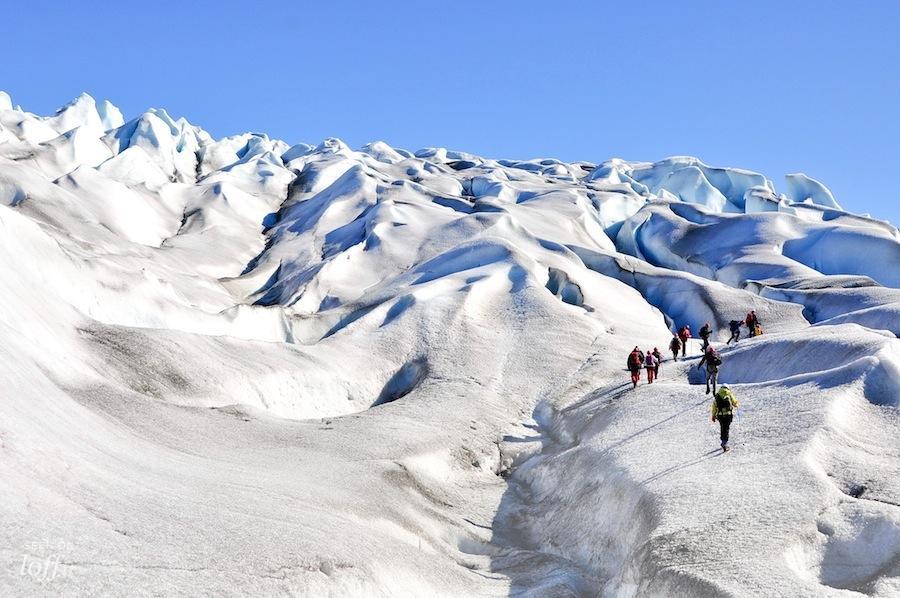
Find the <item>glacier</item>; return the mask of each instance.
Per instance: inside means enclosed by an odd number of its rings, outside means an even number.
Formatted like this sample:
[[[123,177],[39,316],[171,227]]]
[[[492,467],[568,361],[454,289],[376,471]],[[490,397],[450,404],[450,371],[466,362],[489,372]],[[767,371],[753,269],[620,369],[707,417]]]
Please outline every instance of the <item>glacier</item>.
[[[0,381],[0,470],[6,491],[1,507],[2,595],[311,595],[898,596],[900,587],[900,234],[891,223],[845,212],[825,184],[799,173],[786,175],[782,189],[762,174],[678,156],[655,162],[491,159],[442,147],[408,151],[377,141],[354,150],[338,139],[292,145],[258,132],[218,138],[157,108],[126,121],[114,104],[83,94],[48,117],[29,113],[0,92]],[[691,340],[686,361],[663,361],[658,382],[631,390],[623,364],[631,347],[666,349],[674,329],[711,323],[724,360],[719,380],[731,385],[742,404],[732,431],[736,449],[722,455],[697,367],[700,343]],[[726,347],[727,323],[754,309],[766,334]]]

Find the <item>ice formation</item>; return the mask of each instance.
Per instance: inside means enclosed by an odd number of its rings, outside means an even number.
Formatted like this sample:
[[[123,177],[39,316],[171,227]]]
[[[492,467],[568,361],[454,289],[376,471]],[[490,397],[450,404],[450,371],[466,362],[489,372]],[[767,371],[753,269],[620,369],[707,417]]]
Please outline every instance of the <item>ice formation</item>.
[[[0,419],[3,561],[0,594],[145,594],[765,596],[896,595],[900,592],[900,232],[886,222],[843,212],[825,185],[801,174],[788,175],[783,193],[763,175],[678,156],[654,163],[621,161],[495,160],[437,147],[411,152],[376,141],[354,151],[338,139],[294,145],[253,132],[216,140],[201,128],[154,109],[126,122],[116,107],[83,94],[48,118],[25,112],[0,92],[0,377],[4,391]],[[731,383],[743,405],[733,429],[736,449],[721,455],[694,360],[663,363],[659,382],[627,391],[624,357],[633,345],[665,348],[676,325],[712,323],[722,344],[728,323],[755,309],[767,334],[723,349],[722,381]]]

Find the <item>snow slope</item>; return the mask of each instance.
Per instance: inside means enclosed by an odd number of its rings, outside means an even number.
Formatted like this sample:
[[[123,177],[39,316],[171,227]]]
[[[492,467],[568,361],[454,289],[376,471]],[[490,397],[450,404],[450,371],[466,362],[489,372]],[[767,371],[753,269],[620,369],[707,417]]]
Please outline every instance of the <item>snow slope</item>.
[[[764,175],[677,157],[657,162],[566,163],[553,159],[495,160],[436,147],[412,153],[377,141],[354,151],[338,139],[296,146],[253,132],[215,140],[201,128],[154,109],[126,122],[114,105],[82,95],[49,118],[25,112],[0,93],[0,375],[5,392],[0,420],[0,473],[9,491],[0,507],[0,593],[7,595],[157,594],[762,596],[897,595],[900,591],[900,343],[898,335],[900,233],[888,223],[843,212],[826,186],[801,174],[789,175],[782,195]],[[660,383],[628,390],[622,365],[632,346],[665,348],[675,326],[713,323],[720,344],[727,324],[752,309],[758,313],[767,334],[723,350],[722,380],[731,383],[743,405],[733,429],[736,450],[722,456],[694,360],[663,364]]]

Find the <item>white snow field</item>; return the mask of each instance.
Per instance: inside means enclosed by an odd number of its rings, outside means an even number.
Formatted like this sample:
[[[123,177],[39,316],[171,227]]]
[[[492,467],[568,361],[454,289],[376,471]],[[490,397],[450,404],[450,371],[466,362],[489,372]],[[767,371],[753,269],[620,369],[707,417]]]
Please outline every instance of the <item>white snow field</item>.
[[[439,148],[412,153],[377,142],[353,151],[337,139],[294,146],[253,132],[216,140],[200,128],[155,109],[127,122],[113,105],[82,95],[49,118],[27,113],[0,93],[0,560],[0,595],[609,596],[900,596],[900,233],[888,223],[843,212],[825,185],[801,174],[788,175],[781,194],[765,176],[680,156],[655,163],[492,160]],[[664,361],[659,382],[632,390],[623,366],[631,347],[667,349],[673,328],[712,322],[724,362],[720,375],[742,402],[732,429],[734,451],[722,454],[692,341],[688,361]],[[766,334],[725,347],[728,323],[755,309]]]

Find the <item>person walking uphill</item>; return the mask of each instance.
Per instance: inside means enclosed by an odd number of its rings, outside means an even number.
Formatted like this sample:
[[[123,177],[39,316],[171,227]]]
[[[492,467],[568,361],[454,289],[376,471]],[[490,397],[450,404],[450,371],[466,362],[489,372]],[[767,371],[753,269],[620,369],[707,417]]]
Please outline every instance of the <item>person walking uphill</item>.
[[[677,334],[673,334],[673,336],[670,342],[669,347],[673,355],[673,361],[677,361],[677,359],[682,347],[682,343]]]
[[[654,378],[658,380],[659,374],[659,370],[660,364],[662,360],[662,356],[658,348],[654,347],[652,354],[655,359],[655,365]]]
[[[633,384],[633,388],[635,389],[640,379],[640,373],[643,366],[644,356],[636,346],[629,355],[627,361],[627,368],[631,374],[631,380]]]
[[[730,337],[726,343],[726,345],[733,341],[737,343],[739,340],[741,331],[741,327],[745,322],[738,320],[731,320],[729,324],[729,328],[731,333]]]
[[[720,434],[721,446],[724,453],[729,450],[728,446],[730,427],[733,419],[734,411],[738,408],[739,404],[734,395],[727,384],[723,384],[721,388],[715,394],[712,403],[712,422],[718,421],[720,425]]]
[[[689,326],[686,325],[681,328],[678,335],[680,340],[682,344],[682,357],[684,358],[686,355],[687,342],[691,337],[691,331]]]
[[[656,370],[658,366],[658,362],[652,352],[648,350],[645,355],[645,362],[644,362],[646,370],[648,384],[652,384],[654,380],[656,374]]]
[[[762,331],[758,317],[755,312],[755,310],[751,310],[747,315],[745,319],[745,323],[749,331],[749,336],[752,337],[759,336],[762,332]]]
[[[720,356],[715,352],[714,348],[710,346],[706,351],[703,357],[697,367],[700,368],[706,363],[706,394],[710,394],[710,384],[712,384],[712,392],[716,394],[716,389],[718,369],[722,362]]]
[[[711,325],[708,321],[700,328],[699,335],[703,342],[702,350],[705,352],[708,348],[710,346],[709,339],[712,333]]]

